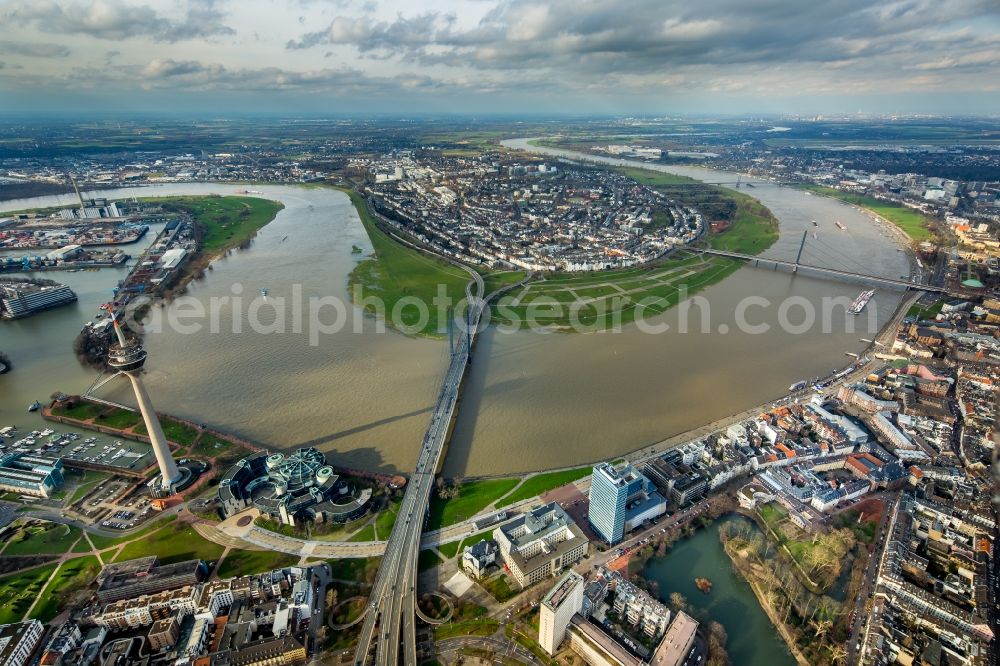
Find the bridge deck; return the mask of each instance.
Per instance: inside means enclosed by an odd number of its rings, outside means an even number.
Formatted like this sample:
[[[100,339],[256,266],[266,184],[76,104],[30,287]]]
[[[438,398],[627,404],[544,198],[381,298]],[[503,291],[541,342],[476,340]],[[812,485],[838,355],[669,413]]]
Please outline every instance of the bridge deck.
[[[373,643],[375,644],[375,664],[397,666],[401,661],[406,664],[416,663],[416,582],[421,533],[433,485],[457,403],[459,392],[469,361],[472,346],[485,306],[482,296],[484,288],[482,277],[465,266],[472,278],[466,291],[469,303],[468,326],[461,330],[424,436],[415,469],[408,484],[369,599],[369,606],[355,655],[355,665],[367,664]]]
[[[908,289],[917,289],[930,292],[947,293],[946,289],[922,283],[865,274],[857,272],[798,263],[790,261],[715,249],[700,249],[700,253],[751,261],[760,262],[799,269],[805,269],[817,272],[881,283]]]

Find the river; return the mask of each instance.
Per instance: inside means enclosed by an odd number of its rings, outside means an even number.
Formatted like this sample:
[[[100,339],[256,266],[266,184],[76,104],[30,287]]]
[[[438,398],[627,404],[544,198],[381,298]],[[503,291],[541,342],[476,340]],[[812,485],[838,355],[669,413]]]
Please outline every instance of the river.
[[[731,663],[740,666],[792,666],[796,663],[760,606],[749,584],[734,571],[730,560],[719,540],[719,529],[725,522],[745,519],[732,516],[675,543],[666,556],[650,558],[643,575],[646,579],[657,581],[664,602],[671,592],[680,592],[695,610],[702,612],[725,627],[728,637],[726,648]],[[713,584],[711,592],[706,594],[698,590],[694,582],[695,577],[707,577]]]
[[[710,305],[709,330],[699,331],[700,309],[691,309],[692,333],[678,333],[680,312],[677,308],[649,322],[671,325],[668,333],[650,334],[630,325],[618,333],[541,335],[527,330],[508,335],[490,327],[478,342],[444,472],[460,476],[509,474],[607,459],[780,396],[794,381],[826,374],[850,361],[844,352],[859,352],[900,301],[900,292],[879,290],[869,307],[875,317],[834,317],[832,331],[797,334],[780,330],[778,303],[795,296],[820,311],[824,297],[855,298],[861,286],[748,267],[700,293]],[[413,463],[447,360],[446,343],[374,331],[374,321],[347,307],[348,327],[310,344],[307,333],[232,332],[232,321],[223,310],[218,331],[183,333],[170,328],[146,334],[148,385],[157,409],[211,425],[280,449],[314,444],[339,464],[374,470],[407,470]],[[347,274],[372,248],[356,213],[345,194],[325,188],[258,186],[286,206],[249,246],[217,260],[203,279],[192,282],[188,293],[203,302],[233,295],[237,284],[246,310],[255,301],[265,324],[279,298],[332,296],[346,300]],[[99,272],[45,273],[78,291],[79,303],[16,322],[0,322],[0,349],[11,355],[15,371],[0,377],[0,425],[40,428],[40,417],[25,414],[26,405],[57,390],[78,394],[90,385],[96,374],[79,366],[69,346],[80,327],[108,297],[121,273],[109,268]],[[763,184],[750,192],[770,207],[779,220],[781,237],[767,255],[794,258],[802,232],[818,219],[821,237],[831,239],[815,263],[838,247],[845,267],[861,262],[889,276],[907,273],[906,258],[866,215],[840,202]],[[114,197],[238,192],[235,185],[187,183],[87,194]],[[772,329],[766,336],[739,330],[733,312],[746,297],[767,297],[773,305],[748,310],[747,319]],[[73,203],[70,195],[0,203],[4,211]],[[127,387],[118,382],[101,395],[128,402]],[[679,167],[720,181],[736,175]],[[179,301],[164,308],[162,315],[182,316],[185,307]],[[836,231],[832,220],[841,219],[849,230]],[[260,304],[260,288],[268,289],[268,304]],[[363,325],[363,334],[352,332],[356,321]]]

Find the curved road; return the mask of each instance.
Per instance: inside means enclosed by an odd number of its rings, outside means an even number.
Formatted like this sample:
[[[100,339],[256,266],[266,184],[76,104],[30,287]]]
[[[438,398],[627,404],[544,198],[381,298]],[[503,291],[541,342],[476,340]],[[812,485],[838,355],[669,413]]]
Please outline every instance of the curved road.
[[[507,659],[531,666],[542,666],[542,662],[524,648],[512,641],[503,641],[496,638],[476,636],[462,636],[435,642],[435,651],[439,654],[455,651],[465,648],[475,648],[490,651]]]

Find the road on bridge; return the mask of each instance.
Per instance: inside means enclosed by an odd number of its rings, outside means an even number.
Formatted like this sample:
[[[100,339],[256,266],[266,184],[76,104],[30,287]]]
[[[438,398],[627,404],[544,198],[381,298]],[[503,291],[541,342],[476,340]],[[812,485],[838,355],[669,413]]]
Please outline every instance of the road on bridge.
[[[392,531],[386,543],[384,555],[373,586],[355,657],[355,663],[359,665],[367,663],[374,645],[376,664],[397,666],[401,661],[406,664],[416,664],[416,595],[417,563],[424,520],[433,486],[475,337],[486,302],[483,298],[484,282],[480,275],[464,265],[457,264],[470,273],[471,279],[466,289],[467,309],[448,368],[423,439],[415,470],[410,478]]]

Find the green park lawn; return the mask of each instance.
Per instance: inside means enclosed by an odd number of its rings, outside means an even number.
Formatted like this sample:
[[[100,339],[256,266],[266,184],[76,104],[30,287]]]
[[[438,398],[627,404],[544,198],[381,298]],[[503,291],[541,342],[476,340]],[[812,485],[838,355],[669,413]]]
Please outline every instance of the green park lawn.
[[[121,561],[154,555],[159,558],[161,563],[167,564],[192,559],[199,559],[209,562],[215,562],[221,555],[225,548],[203,538],[188,524],[175,522],[125,546],[114,560]]]
[[[488,295],[499,289],[515,284],[521,281],[527,276],[523,271],[509,271],[505,272],[490,273],[484,277],[484,285],[485,295]]]
[[[337,580],[350,581],[354,583],[373,582],[381,560],[380,556],[371,558],[351,558],[330,560],[329,564],[331,568],[332,578]]]
[[[295,565],[300,560],[298,556],[271,551],[234,550],[230,551],[218,566],[217,575],[221,578],[226,578],[264,572]]]
[[[118,408],[112,408],[105,411],[95,418],[95,423],[117,429],[128,429],[142,422],[142,418],[140,413]]]
[[[375,526],[371,524],[368,524],[348,539],[351,542],[367,542],[376,540]]]
[[[468,519],[480,512],[493,502],[512,490],[520,480],[519,479],[495,479],[475,481],[462,484],[457,497],[442,500],[435,492],[431,497],[430,506],[430,514],[427,529],[433,530]]]
[[[384,509],[377,516],[374,523],[377,539],[382,540],[386,540],[391,532],[396,521],[401,500],[394,500]]]
[[[31,570],[10,575],[0,578],[0,624],[7,624],[21,621],[42,590],[47,580],[58,565],[54,564],[49,564]]]
[[[907,313],[907,317],[915,317],[922,320],[930,320],[935,318],[941,311],[945,302],[945,299],[940,299],[926,308],[916,304],[910,307]]]
[[[101,566],[96,556],[90,555],[68,560],[62,564],[52,579],[40,594],[39,600],[32,612],[32,617],[43,622],[48,622],[58,615],[62,609],[74,594],[90,585],[101,570]]]
[[[512,587],[504,574],[498,574],[479,583],[495,600],[501,603],[507,601],[517,595],[518,591],[515,585]]]
[[[102,481],[112,477],[107,473],[90,470],[85,470],[78,483],[70,500],[70,504],[75,504],[81,500]]]
[[[3,556],[49,554],[62,554],[70,551],[73,544],[83,535],[79,528],[52,522],[44,522],[40,525],[24,526],[20,527],[15,535],[11,537],[6,547],[3,551]]]
[[[87,402],[81,402],[71,407],[57,407],[53,409],[53,414],[84,421],[94,418],[106,410],[105,406],[99,404]]]
[[[497,509],[517,502],[531,498],[573,482],[585,477],[591,473],[592,467],[588,466],[573,469],[541,474],[528,478],[512,492],[504,497],[496,503]]]
[[[461,539],[438,545],[436,549],[448,559],[453,559],[458,553],[460,547],[464,541]]]
[[[225,457],[230,451],[241,447],[229,441],[215,436],[208,433],[203,433],[201,437],[195,443],[191,450],[191,455],[206,457]]]
[[[63,407],[57,407],[53,409],[53,414],[83,421],[94,419],[94,423],[118,429],[126,429],[141,422],[141,415],[137,412],[85,401],[82,401],[69,408]]]
[[[463,552],[465,547],[473,545],[484,539],[491,538],[493,530],[492,528],[476,534],[464,537],[465,538],[438,545],[437,550],[450,559]]]
[[[175,420],[169,417],[162,417],[160,420],[161,426],[168,441],[184,446],[188,446],[194,443],[199,433],[197,429],[187,424]],[[144,424],[140,424],[132,430],[138,434],[149,435]]]
[[[499,627],[498,621],[491,618],[480,618],[461,622],[450,622],[434,628],[434,640],[440,641],[455,637],[475,635],[478,636],[487,636],[491,635],[497,631]]]

